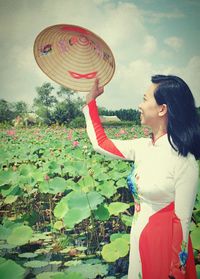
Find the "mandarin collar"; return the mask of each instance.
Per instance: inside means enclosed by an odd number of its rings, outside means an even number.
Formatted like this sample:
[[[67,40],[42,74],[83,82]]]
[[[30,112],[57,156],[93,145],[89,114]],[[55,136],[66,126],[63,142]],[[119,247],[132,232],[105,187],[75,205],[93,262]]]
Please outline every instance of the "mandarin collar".
[[[156,146],[165,145],[167,142],[168,144],[168,134],[166,133],[162,135],[154,141],[153,136],[153,135],[152,133],[150,139],[150,143],[152,146]]]

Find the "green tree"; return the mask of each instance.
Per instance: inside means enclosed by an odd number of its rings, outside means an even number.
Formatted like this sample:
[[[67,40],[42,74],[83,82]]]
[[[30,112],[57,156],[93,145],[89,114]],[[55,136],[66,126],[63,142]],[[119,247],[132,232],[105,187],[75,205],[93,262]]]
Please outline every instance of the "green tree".
[[[57,103],[57,100],[55,96],[52,96],[52,92],[54,89],[54,87],[49,83],[45,83],[40,87],[36,87],[36,90],[38,94],[38,97],[33,99],[33,105],[37,107],[37,106],[41,106],[41,105],[47,108],[53,107],[54,104]]]
[[[122,121],[133,121],[135,125],[140,125],[140,114],[138,110],[132,109],[126,109],[112,110],[108,110],[104,108],[99,108],[99,111],[100,115],[112,116],[115,115]]]
[[[53,92],[54,88],[51,84],[52,83],[44,83],[41,87],[37,87],[36,89],[38,96],[37,98],[34,98],[33,102],[33,106],[36,110],[36,114],[42,119],[43,119],[43,122],[48,125],[52,124],[52,117],[53,107],[57,102],[57,101],[56,97],[52,95],[52,90]]]
[[[15,114],[13,110],[13,106],[11,105],[12,104],[3,99],[0,99],[0,122],[4,122],[8,121],[9,122],[13,120],[15,116]]]
[[[15,103],[14,104],[14,112],[15,116],[24,116],[28,111],[28,107],[26,103],[22,101],[20,101]]]
[[[81,109],[83,105],[83,101],[78,95],[78,98],[76,93],[72,90],[67,88],[61,87],[60,86],[60,90],[57,93],[58,97],[62,100],[56,104],[55,109],[53,115],[54,121],[60,124],[64,123],[67,124],[68,124],[75,119],[82,116],[83,117],[81,110]]]

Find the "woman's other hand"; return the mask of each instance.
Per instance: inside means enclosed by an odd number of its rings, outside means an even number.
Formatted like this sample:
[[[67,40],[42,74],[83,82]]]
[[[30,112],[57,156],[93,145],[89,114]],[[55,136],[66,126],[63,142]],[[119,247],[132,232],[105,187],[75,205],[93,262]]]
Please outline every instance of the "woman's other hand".
[[[104,88],[99,86],[99,80],[97,77],[97,80],[96,78],[92,88],[88,94],[86,96],[86,104],[87,104],[91,101],[95,99],[99,96],[104,92]]]

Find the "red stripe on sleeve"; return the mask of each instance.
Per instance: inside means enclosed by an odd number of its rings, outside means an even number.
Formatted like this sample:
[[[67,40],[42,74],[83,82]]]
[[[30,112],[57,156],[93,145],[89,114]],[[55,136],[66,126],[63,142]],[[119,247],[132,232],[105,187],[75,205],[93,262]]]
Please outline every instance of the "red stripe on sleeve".
[[[107,136],[102,126],[98,112],[98,109],[96,105],[96,101],[94,100],[93,100],[88,104],[90,117],[92,121],[92,122],[95,132],[97,141],[99,146],[106,151],[107,151],[115,155],[120,157],[125,158],[124,156],[117,148],[113,143]]]

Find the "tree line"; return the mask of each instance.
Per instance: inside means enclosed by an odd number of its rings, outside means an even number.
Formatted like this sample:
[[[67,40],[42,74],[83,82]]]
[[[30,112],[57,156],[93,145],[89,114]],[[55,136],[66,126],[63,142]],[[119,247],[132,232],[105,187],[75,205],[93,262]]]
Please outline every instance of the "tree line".
[[[0,123],[7,123],[11,124],[18,117],[24,118],[28,118],[29,113],[34,113],[36,118],[38,118],[40,123],[47,125],[57,124],[62,125],[69,125],[75,127],[84,127],[85,123],[84,117],[82,112],[82,108],[84,104],[83,99],[79,96],[72,90],[61,86],[56,93],[54,92],[55,88],[48,81],[41,86],[36,88],[37,95],[34,99],[30,110],[27,105],[24,101],[13,102],[9,102],[3,99],[0,99]],[[99,107],[99,111],[100,115],[112,116],[115,115],[122,121],[132,121],[136,124],[139,124],[139,113],[137,110],[133,109],[107,110],[109,109]]]
[[[82,108],[84,104],[84,102],[82,98],[72,90],[61,86],[55,94],[54,90],[55,88],[48,81],[41,86],[36,88],[37,96],[34,98],[32,107],[29,109],[27,104],[23,101],[13,102],[9,102],[3,99],[0,99],[0,123],[7,123],[11,124],[17,117],[21,117],[23,119],[28,119],[30,112],[34,113],[40,123],[47,125],[57,124],[60,125],[69,125],[73,127],[85,127],[85,122],[84,117],[82,112]],[[103,107],[99,107],[99,115],[112,116],[116,115],[121,121],[128,121],[133,123],[139,125],[140,123],[139,111],[135,109],[129,109],[109,110]],[[197,110],[200,116],[200,107],[198,107]]]

